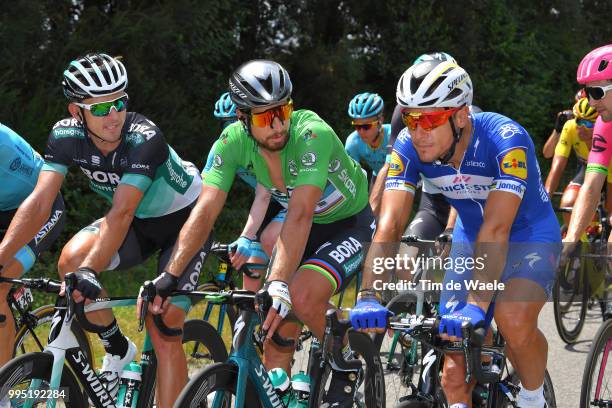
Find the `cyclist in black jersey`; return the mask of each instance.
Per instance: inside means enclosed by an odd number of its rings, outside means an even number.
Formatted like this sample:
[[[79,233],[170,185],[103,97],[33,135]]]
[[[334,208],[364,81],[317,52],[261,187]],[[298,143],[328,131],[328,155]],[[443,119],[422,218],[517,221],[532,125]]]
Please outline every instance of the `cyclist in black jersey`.
[[[200,270],[207,254],[207,245],[202,246],[188,263],[186,274],[175,276],[162,272],[183,224],[189,215],[201,191],[201,180],[198,169],[190,163],[184,162],[166,142],[160,129],[149,119],[135,112],[127,112],[128,97],[125,91],[128,81],[125,67],[119,59],[98,52],[73,60],[63,74],[63,87],[71,117],[59,121],[50,132],[44,157],[45,161],[33,193],[41,198],[19,208],[15,218],[37,220],[49,212],[54,198],[59,191],[69,167],[77,165],[89,180],[91,189],[111,203],[111,207],[105,216],[82,229],[63,248],[58,265],[60,276],[73,271],[78,281],[75,300],[92,299],[105,295],[96,275],[104,270],[123,269],[140,264],[159,250],[158,276],[154,281],[158,294],[176,287],[187,290],[196,288]],[[158,394],[156,398],[158,407],[170,407],[187,381],[186,361],[180,338],[162,337],[151,317],[147,316],[147,326],[158,360]],[[120,375],[124,367],[132,361],[137,349],[121,332],[111,310],[92,313],[90,320],[107,328],[100,336],[106,351],[101,370],[104,384],[113,397],[118,393]],[[171,327],[182,327],[186,311],[176,306],[164,305],[164,321]],[[28,235],[29,225],[19,225],[18,236]]]

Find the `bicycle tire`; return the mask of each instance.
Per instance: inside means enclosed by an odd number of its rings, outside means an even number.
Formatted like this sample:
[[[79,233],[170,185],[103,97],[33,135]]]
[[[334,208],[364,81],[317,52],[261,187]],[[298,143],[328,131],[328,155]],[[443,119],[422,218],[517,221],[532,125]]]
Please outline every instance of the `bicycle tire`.
[[[227,361],[228,355],[226,347],[221,337],[215,328],[209,323],[203,320],[197,319],[185,321],[183,332],[183,344],[190,342],[195,342],[204,346],[208,353],[201,353],[197,356],[193,355],[195,351],[190,354],[187,354],[188,364],[196,359],[203,359],[210,360],[216,363]]]
[[[86,356],[90,364],[93,366],[93,354],[91,350],[91,344],[87,335],[80,325],[74,324],[72,327],[72,331],[76,338],[80,348]],[[25,354],[29,352],[39,351],[43,351],[42,349],[30,350],[25,350],[25,343],[29,334],[31,334],[30,330],[26,325],[22,325],[17,328],[15,339],[15,343],[13,351],[13,357],[17,356],[17,352],[22,351],[18,354]],[[35,330],[44,324],[51,323],[56,310],[53,304],[48,304],[40,307],[31,312],[36,318]],[[47,333],[46,335],[38,340],[42,342],[43,348],[47,343]]]
[[[573,262],[568,262],[564,271],[559,271],[558,276],[553,287],[553,307],[555,322],[560,338],[567,344],[572,344],[576,342],[584,326],[589,298],[589,291],[588,278],[582,262],[573,282],[567,282],[566,275]],[[571,297],[567,304],[562,304],[563,298],[562,290],[566,290],[569,284],[571,287]],[[576,324],[572,328],[568,327],[571,320]],[[567,315],[571,312],[570,319]]]
[[[591,397],[591,389],[593,385],[593,376],[596,372],[599,372],[601,364],[597,364],[599,354],[606,351],[605,349],[607,344],[612,340],[612,320],[608,319],[603,323],[600,326],[595,336],[588,355],[585,366],[582,379],[580,398],[580,406],[585,408],[590,407]],[[607,364],[607,355],[605,359]],[[604,358],[602,355],[602,363]],[[610,347],[608,347],[609,352]]]
[[[3,386],[0,389],[0,399],[7,395],[9,390],[19,384],[32,379],[41,379],[47,383],[50,379],[53,363],[53,355],[45,352],[34,352],[21,355],[9,361],[0,371],[0,384]],[[67,391],[67,398],[64,402],[66,407],[75,408],[83,408],[87,406],[80,389],[79,383],[74,375],[67,365],[64,365],[60,382],[60,386]],[[11,406],[22,406],[18,403],[15,403]],[[44,407],[46,400],[40,403]]]
[[[181,392],[174,405],[174,408],[181,408],[208,407],[208,395],[213,392],[218,391],[223,391],[235,396],[238,374],[238,369],[236,365],[229,363],[217,363],[208,366],[201,371],[193,378],[189,382]],[[261,404],[258,398],[254,398],[257,394],[256,389],[247,375],[247,381],[244,406],[247,408],[260,408]],[[232,406],[230,397],[221,402],[223,408]]]
[[[367,334],[350,330],[348,334],[350,346],[357,358],[362,358],[365,362],[365,367],[363,379],[363,405],[358,405],[370,408],[385,406],[385,392],[384,373],[378,352],[375,349],[372,339]],[[318,378],[313,380],[310,391],[315,393],[310,396],[310,401],[315,403],[317,406],[321,406],[321,402],[326,392],[325,388],[330,372],[330,368],[328,364]]]

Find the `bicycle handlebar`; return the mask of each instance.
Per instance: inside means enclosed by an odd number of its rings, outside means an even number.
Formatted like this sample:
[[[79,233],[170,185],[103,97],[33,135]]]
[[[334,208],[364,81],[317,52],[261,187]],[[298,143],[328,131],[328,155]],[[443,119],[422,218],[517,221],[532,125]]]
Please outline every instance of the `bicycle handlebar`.
[[[4,277],[0,276],[0,283],[9,283],[22,286],[31,289],[43,291],[47,293],[59,293],[61,289],[61,282],[54,280],[46,278],[28,278],[20,279]],[[0,313],[0,323],[3,323],[6,319],[6,315]]]
[[[214,243],[210,251],[210,252],[214,254],[221,260],[231,265],[230,256],[233,255],[229,244]],[[253,272],[251,269],[256,269],[263,270],[267,268],[267,264],[255,263],[245,263],[238,271],[242,273],[251,278],[256,279],[261,278],[261,274]]]
[[[486,328],[474,328],[471,324],[466,322],[462,327],[462,333],[461,346],[458,348],[463,351],[466,363],[466,371],[465,382],[469,383],[473,377],[482,384],[495,383],[500,381],[500,374],[492,371],[485,371],[482,366],[482,350],[486,334]],[[432,344],[434,338],[439,337],[439,318],[424,318],[424,316],[411,316],[389,321],[389,327],[394,330],[400,330],[428,344]],[[458,347],[452,346],[452,342],[446,342],[440,348],[442,352],[451,351],[456,351]]]

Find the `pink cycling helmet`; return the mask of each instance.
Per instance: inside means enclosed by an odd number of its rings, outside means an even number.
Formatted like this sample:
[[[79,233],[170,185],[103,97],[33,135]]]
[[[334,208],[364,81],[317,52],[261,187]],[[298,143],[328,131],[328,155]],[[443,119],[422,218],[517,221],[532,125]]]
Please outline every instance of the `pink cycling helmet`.
[[[608,80],[612,79],[612,43],[593,50],[586,55],[582,60],[577,71],[577,82],[581,84],[588,82],[603,80]]]

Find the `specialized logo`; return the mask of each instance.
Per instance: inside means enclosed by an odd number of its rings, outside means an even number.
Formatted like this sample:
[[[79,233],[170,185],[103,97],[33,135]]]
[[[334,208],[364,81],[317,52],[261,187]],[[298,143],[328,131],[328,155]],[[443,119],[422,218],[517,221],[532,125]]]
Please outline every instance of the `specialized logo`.
[[[533,265],[537,262],[542,259],[538,254],[536,251],[525,256],[525,259],[529,260],[528,265],[529,263],[530,268],[533,268]]]
[[[389,166],[388,177],[396,177],[402,174],[409,163],[408,158],[406,161],[406,165],[403,164],[402,160],[397,152],[393,151],[391,155]]]
[[[521,134],[522,133],[520,129],[515,125],[511,123],[510,123],[502,125],[499,129],[499,133],[500,135],[503,139],[507,139],[517,134]]]
[[[302,166],[303,165],[306,167],[312,167],[316,163],[317,157],[315,153],[313,152],[305,152],[301,159]]]
[[[223,165],[223,161],[222,157],[218,154],[215,154],[213,161],[213,166],[217,168],[221,167]]]
[[[517,177],[523,179],[527,179],[527,162],[525,150],[522,148],[516,148],[511,150],[502,158],[501,163],[501,171],[506,174]]]
[[[336,159],[331,161],[330,162],[328,166],[328,172],[331,173],[335,173],[340,167],[340,160]]]
[[[449,91],[460,85],[462,83],[467,79],[467,73],[464,72],[464,73],[457,78],[452,81],[452,82],[448,84],[448,87]]]
[[[294,160],[290,160],[288,164],[288,169],[290,174],[294,176],[296,176],[298,175],[298,171],[296,162]]]

